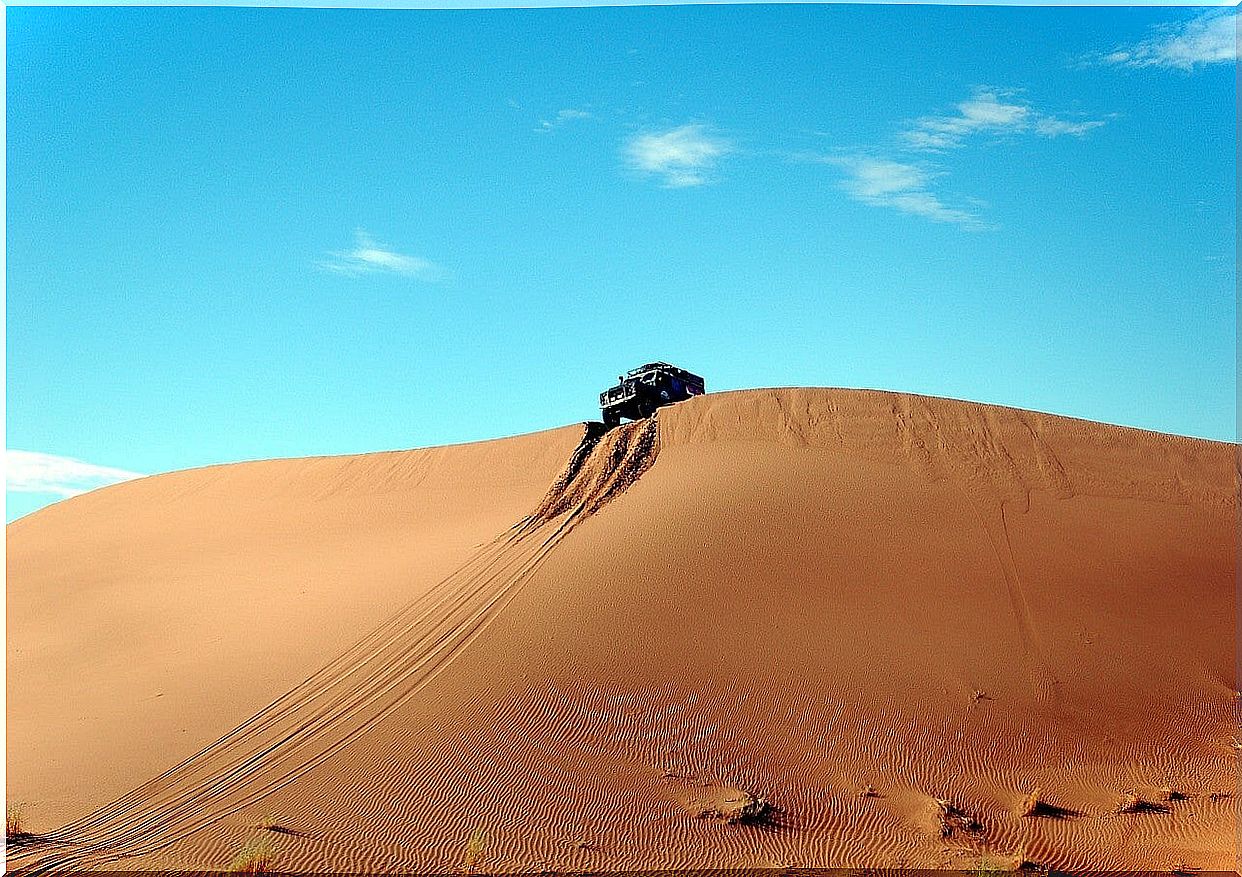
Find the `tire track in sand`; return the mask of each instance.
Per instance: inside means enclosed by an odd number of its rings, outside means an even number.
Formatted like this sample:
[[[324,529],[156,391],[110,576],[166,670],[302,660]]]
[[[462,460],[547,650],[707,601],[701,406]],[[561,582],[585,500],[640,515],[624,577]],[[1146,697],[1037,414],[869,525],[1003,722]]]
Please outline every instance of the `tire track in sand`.
[[[202,750],[84,818],[43,835],[9,855],[9,871],[28,875],[98,868],[110,862],[154,852],[222,820],[286,786],[357,740],[423,687],[489,624],[553,549],[572,529],[626,490],[653,464],[658,452],[658,424],[654,417],[606,431],[590,422],[564,471],[532,512],[475,553],[466,563],[306,680]]]

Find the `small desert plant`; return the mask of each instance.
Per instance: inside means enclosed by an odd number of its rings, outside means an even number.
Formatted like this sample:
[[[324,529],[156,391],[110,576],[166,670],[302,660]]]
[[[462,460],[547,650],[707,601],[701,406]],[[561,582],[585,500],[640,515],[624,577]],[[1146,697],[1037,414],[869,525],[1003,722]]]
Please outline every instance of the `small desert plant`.
[[[24,822],[24,811],[25,805],[19,802],[6,805],[6,839],[11,840],[21,837],[26,833]]]
[[[973,873],[978,877],[989,877],[992,875],[1007,873],[1010,869],[1003,863],[994,858],[987,856],[981,855]]]
[[[1156,803],[1143,799],[1135,791],[1131,790],[1124,793],[1114,809],[1114,814],[1135,814],[1158,813],[1168,813],[1170,808],[1164,804]]]
[[[1037,815],[1040,811],[1042,802],[1040,798],[1042,791],[1039,787],[1035,787],[1029,794],[1025,796],[1020,806],[1019,811],[1020,815],[1024,817],[1029,817]]]
[[[231,863],[228,870],[235,873],[246,874],[266,874],[271,873],[275,859],[275,845],[270,836],[265,834],[252,837],[241,849]]]
[[[936,807],[936,815],[941,837],[947,838],[953,835],[956,830],[969,835],[981,835],[984,829],[983,825],[947,799],[935,798],[934,802]]]
[[[473,872],[477,867],[483,855],[485,848],[485,837],[481,828],[476,828],[468,839],[463,856],[463,864],[467,872]]]

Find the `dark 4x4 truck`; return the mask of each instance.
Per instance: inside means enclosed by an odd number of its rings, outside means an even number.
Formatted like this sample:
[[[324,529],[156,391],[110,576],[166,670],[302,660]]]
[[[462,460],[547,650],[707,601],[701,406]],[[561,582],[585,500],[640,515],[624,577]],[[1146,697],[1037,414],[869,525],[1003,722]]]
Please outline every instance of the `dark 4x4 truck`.
[[[648,417],[659,407],[704,394],[705,390],[704,379],[685,370],[662,362],[654,362],[632,369],[619,379],[618,384],[600,395],[603,423],[609,428],[618,425],[622,418],[636,420]]]

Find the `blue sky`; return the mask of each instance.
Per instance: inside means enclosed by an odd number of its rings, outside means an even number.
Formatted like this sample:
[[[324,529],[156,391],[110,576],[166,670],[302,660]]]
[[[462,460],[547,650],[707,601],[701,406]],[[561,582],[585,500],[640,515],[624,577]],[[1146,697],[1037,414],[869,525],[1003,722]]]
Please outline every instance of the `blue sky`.
[[[226,461],[424,446],[514,434],[597,417],[596,396],[624,368],[661,358],[706,375],[709,390],[786,385],[870,387],[966,398],[1220,440],[1236,439],[1235,9],[716,5],[643,8],[412,10],[189,8],[8,8],[7,13],[7,519],[74,492],[125,477]]]

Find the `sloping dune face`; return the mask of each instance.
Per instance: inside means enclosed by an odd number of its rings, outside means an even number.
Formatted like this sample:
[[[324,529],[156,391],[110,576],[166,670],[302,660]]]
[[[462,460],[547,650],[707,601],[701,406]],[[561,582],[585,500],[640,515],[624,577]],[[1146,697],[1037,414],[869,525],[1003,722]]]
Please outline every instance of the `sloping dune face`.
[[[580,438],[580,428],[569,427],[528,436],[462,446],[352,456],[265,461],[189,470],[121,484],[48,507],[7,527],[8,788],[11,800],[22,801],[33,829],[79,818],[206,745],[301,681],[449,573],[541,498]]]
[[[1233,645],[1235,464],[1231,446],[962,402],[865,391],[783,389],[707,395],[603,434],[572,428],[479,445],[367,457],[246,464],[142,480],[63,503],[9,527],[9,798],[28,802],[29,831],[8,854],[11,869],[222,869],[261,859],[282,871],[499,871],[778,867],[1039,865],[1083,869],[1233,868],[1237,703]]]

